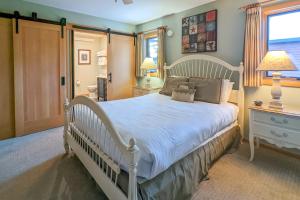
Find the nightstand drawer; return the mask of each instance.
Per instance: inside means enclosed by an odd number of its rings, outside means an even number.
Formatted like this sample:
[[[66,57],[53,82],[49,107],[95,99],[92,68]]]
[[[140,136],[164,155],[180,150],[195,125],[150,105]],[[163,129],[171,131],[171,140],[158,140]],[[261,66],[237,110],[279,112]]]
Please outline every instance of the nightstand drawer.
[[[279,141],[283,141],[288,143],[293,144],[300,146],[300,133],[296,131],[284,129],[284,128],[273,127],[271,126],[258,123],[253,122],[253,130],[252,132],[256,135],[272,139]]]
[[[300,130],[300,118],[289,117],[285,115],[283,115],[271,113],[256,111],[254,111],[254,115],[253,118],[255,122],[265,123],[282,127],[283,128],[293,129],[296,130]]]

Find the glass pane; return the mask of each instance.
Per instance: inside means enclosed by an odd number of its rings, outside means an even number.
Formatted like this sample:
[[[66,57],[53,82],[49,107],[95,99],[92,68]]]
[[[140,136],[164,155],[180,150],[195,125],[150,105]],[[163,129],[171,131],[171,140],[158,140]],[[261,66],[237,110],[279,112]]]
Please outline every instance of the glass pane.
[[[147,39],[147,57],[149,57],[153,58],[153,59],[155,63],[156,64],[157,64],[158,50],[158,39],[156,36],[155,38],[151,38]]]
[[[300,18],[300,10],[297,11],[289,12],[277,15],[269,16],[269,32],[268,49],[269,51],[274,50],[285,50],[293,60],[296,66],[300,69],[300,28],[299,24]],[[290,71],[286,72],[282,72],[283,77],[293,77],[300,78],[300,71]],[[268,72],[268,76],[271,76],[273,74],[270,72]]]

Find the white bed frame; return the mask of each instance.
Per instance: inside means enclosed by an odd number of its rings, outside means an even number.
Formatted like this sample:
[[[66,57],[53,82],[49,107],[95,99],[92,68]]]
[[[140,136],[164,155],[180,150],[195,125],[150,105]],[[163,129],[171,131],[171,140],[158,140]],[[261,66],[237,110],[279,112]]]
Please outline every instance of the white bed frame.
[[[137,166],[139,159],[139,149],[134,138],[130,139],[129,144],[125,143],[112,123],[100,106],[90,99],[83,96],[78,96],[69,103],[66,99],[65,106],[64,144],[64,146],[67,154],[72,150],[74,152],[109,199],[116,200],[137,200]],[[239,109],[238,123],[243,133],[244,117],[244,100],[243,77],[243,64],[241,63],[239,67],[235,67],[217,58],[206,55],[192,55],[181,58],[169,66],[165,66],[165,73],[171,76],[194,76],[206,78],[222,78],[231,79],[235,71],[239,77],[238,85],[239,89],[233,91],[231,96],[230,101],[238,105]],[[128,191],[128,195],[125,195],[117,185],[118,177],[121,171],[120,165],[121,159],[127,161],[128,165],[129,180]],[[119,155],[119,159],[113,159],[107,154],[103,150],[107,144],[111,149]],[[98,133],[93,135],[89,133]]]

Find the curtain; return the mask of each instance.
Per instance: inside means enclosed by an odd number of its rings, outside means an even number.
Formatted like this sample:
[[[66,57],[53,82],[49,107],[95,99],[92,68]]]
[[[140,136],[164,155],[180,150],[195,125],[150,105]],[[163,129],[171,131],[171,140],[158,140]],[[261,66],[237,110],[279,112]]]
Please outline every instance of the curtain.
[[[244,86],[251,87],[258,87],[261,85],[262,73],[256,70],[262,60],[263,54],[263,40],[261,16],[261,7],[253,7],[246,10],[246,29],[245,33],[244,66]]]
[[[143,70],[140,69],[142,68],[140,68],[143,62],[144,56],[144,35],[143,33],[139,33],[137,36],[136,51],[136,77],[142,77],[143,75]]]
[[[165,27],[161,27],[157,29],[158,43],[158,59],[157,63],[158,71],[158,77],[162,79],[164,79],[164,74],[165,56]]]

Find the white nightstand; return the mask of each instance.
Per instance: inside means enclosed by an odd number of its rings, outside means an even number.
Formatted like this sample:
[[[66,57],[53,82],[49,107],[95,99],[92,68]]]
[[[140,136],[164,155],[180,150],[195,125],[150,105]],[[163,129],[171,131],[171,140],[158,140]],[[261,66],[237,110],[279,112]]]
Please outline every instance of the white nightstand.
[[[300,149],[300,109],[290,108],[285,108],[282,110],[278,110],[270,109],[267,107],[249,106],[249,124],[250,128],[249,135],[249,140],[251,152],[250,162],[254,159],[254,139],[256,139],[257,147],[259,147],[259,138],[263,139],[270,143],[275,145],[280,148],[284,147],[289,148],[295,148]]]
[[[153,93],[156,93],[160,91],[161,89],[161,87],[153,88],[146,88],[138,86],[135,86],[133,89],[133,93],[134,97],[141,96]]]

